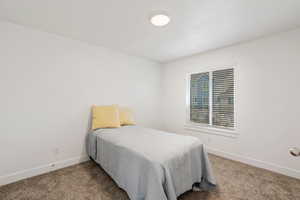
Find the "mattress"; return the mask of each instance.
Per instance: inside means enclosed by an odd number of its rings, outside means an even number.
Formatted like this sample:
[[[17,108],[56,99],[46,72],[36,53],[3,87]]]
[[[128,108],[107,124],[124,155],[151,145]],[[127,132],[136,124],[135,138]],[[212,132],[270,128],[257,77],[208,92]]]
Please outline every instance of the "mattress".
[[[187,136],[136,126],[125,126],[120,128],[104,129],[99,129],[88,134],[87,151],[89,156],[103,168],[112,178],[118,185],[118,186],[126,191],[131,200],[176,200],[179,195],[191,189],[195,185],[206,188],[214,187],[216,183],[212,170],[204,145],[198,138]]]

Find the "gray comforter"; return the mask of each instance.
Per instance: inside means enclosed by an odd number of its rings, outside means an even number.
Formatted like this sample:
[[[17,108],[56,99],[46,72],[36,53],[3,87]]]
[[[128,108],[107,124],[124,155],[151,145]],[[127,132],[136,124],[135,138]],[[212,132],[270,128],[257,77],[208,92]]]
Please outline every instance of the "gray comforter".
[[[131,200],[176,200],[179,195],[191,189],[195,183],[201,183],[197,186],[213,186],[216,184],[207,154],[201,141],[195,137],[179,135],[161,131],[135,126],[124,126],[124,127],[112,129],[100,129],[88,134],[88,153],[114,180],[119,186],[126,191]]]

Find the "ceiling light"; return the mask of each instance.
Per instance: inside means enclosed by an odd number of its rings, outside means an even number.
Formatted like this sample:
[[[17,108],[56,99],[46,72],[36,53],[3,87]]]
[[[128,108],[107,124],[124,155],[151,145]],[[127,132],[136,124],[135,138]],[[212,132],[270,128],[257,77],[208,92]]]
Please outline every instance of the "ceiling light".
[[[151,23],[155,26],[160,26],[158,27],[166,26],[170,21],[170,17],[164,14],[157,14],[153,16],[152,16],[150,20]]]

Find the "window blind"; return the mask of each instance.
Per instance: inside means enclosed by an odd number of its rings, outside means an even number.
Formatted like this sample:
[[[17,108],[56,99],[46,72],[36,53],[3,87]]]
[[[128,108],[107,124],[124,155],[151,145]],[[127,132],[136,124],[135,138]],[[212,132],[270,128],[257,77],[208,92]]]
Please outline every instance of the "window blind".
[[[234,126],[234,69],[226,69],[224,70],[213,71],[212,74],[212,124],[213,126],[217,126],[233,128]]]
[[[190,120],[193,122],[200,123],[209,124],[210,119],[209,112],[209,72],[205,73],[191,74],[190,85]]]

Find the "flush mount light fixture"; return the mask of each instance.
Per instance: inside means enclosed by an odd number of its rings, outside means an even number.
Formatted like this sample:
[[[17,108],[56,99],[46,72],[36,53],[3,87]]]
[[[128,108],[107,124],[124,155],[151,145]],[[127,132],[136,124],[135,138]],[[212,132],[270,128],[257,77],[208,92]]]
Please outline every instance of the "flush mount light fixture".
[[[151,16],[150,21],[152,25],[160,27],[165,26],[170,22],[170,17],[168,15],[164,14],[158,14]]]

